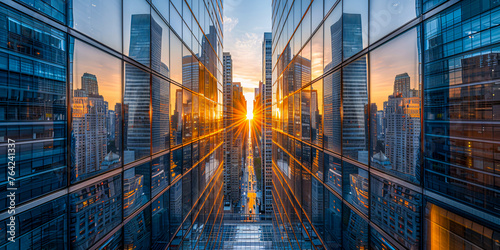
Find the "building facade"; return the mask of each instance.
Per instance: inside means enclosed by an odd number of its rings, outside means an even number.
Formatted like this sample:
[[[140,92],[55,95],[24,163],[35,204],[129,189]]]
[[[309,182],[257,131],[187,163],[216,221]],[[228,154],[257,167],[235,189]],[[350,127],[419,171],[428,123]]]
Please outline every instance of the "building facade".
[[[262,200],[261,207],[264,213],[268,214],[272,212],[272,157],[272,123],[271,109],[272,95],[272,34],[269,32],[265,32],[262,44],[262,74],[263,88],[261,89],[262,93],[263,116],[262,129],[262,164],[262,181],[263,185],[262,192]]]
[[[1,157],[0,219],[1,249],[115,249],[218,248],[223,205],[223,131],[222,2],[214,0],[176,1],[133,1],[129,0],[91,1],[41,1],[7,0],[0,3],[0,95],[0,153],[6,156],[10,153],[13,157]],[[12,222],[8,208],[15,204],[15,231],[10,232],[6,225]],[[16,161],[12,181],[7,170],[8,162]],[[14,198],[7,197],[14,187]],[[15,242],[8,239],[15,233]]]
[[[500,40],[500,4],[495,1],[461,1],[431,0],[400,2],[371,0],[337,1],[294,1],[274,0],[272,23],[272,175],[273,223],[276,233],[275,240],[284,249],[433,249],[496,249],[500,247],[500,218],[498,211],[500,200],[498,163],[500,94],[498,69]]]

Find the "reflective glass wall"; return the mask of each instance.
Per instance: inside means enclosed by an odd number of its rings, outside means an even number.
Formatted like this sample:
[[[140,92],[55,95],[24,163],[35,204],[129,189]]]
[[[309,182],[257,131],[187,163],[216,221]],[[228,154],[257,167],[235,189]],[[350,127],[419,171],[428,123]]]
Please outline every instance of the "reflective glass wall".
[[[9,0],[0,2],[0,135],[0,181],[0,249],[86,249],[90,248],[113,249],[164,249],[168,247],[188,249],[208,246],[217,234],[222,217],[222,46],[222,2],[214,0],[175,1],[118,0],[100,1],[40,1]],[[16,206],[15,223],[15,242],[10,241],[11,207]]]
[[[500,171],[500,137],[498,120],[500,116],[500,76],[496,78],[500,41],[500,4],[496,1],[431,1],[327,0],[297,1],[273,0],[272,90],[273,142],[273,190],[274,228],[280,236],[275,238],[287,249],[328,249],[498,249],[500,245]]]

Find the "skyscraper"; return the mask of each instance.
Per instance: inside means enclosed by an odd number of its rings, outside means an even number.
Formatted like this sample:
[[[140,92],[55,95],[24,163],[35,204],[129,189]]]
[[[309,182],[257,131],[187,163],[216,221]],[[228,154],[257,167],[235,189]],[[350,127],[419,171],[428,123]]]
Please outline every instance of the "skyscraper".
[[[466,27],[475,20],[492,18],[498,5],[478,1],[430,2],[388,5],[379,1],[314,1],[310,3],[296,2],[289,4],[273,1],[273,80],[273,186],[274,228],[281,236],[274,239],[293,249],[307,248],[346,249],[446,249],[457,248],[493,249],[498,247],[500,224],[497,214],[498,192],[495,188],[494,153],[499,144],[495,132],[498,101],[499,57],[495,49],[500,43],[500,39],[487,36],[488,30],[498,28],[499,23],[468,29],[457,36],[456,27]],[[323,65],[323,71],[314,73],[311,80],[300,84],[294,78],[294,63],[302,61],[309,50],[311,65]],[[312,129],[320,126],[319,117],[313,115],[315,99],[310,91],[318,88],[318,103],[324,103],[324,139],[322,144],[313,143],[314,133]],[[311,137],[306,135],[310,123]],[[324,156],[324,165],[320,164],[320,156]],[[281,111],[289,113],[280,117]],[[316,207],[323,203],[323,210]]]
[[[0,88],[5,95],[0,95],[0,131],[11,131],[0,136],[0,150],[7,156],[8,144],[15,140],[16,180],[16,238],[9,242],[6,229],[0,247],[11,249],[154,249],[175,248],[181,244],[188,249],[197,244],[206,245],[219,234],[222,217],[222,100],[221,55],[222,41],[222,3],[217,1],[167,2],[168,7],[159,2],[137,1],[70,2],[57,0],[48,2],[6,1],[0,2]],[[7,181],[4,177],[0,210],[2,226],[10,220],[8,210]],[[7,157],[1,160],[6,174]],[[184,30],[178,23],[190,24]],[[183,58],[190,58],[189,63],[183,65]],[[171,130],[170,124],[175,124],[175,130]],[[191,99],[183,97],[191,93]],[[203,133],[196,133],[202,127]]]
[[[262,78],[263,84],[262,93],[263,112],[262,135],[262,170],[263,185],[262,194],[263,200],[262,207],[265,213],[272,213],[272,194],[271,190],[272,186],[272,124],[271,116],[272,110],[271,102],[272,104],[272,33],[268,32],[265,32],[262,44]]]

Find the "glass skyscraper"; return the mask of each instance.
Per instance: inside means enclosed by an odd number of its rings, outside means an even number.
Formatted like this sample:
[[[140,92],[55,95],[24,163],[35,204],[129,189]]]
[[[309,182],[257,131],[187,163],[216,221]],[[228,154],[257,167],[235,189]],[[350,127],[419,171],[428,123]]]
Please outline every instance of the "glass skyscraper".
[[[217,248],[219,231],[222,220],[223,179],[222,70],[222,2],[213,0],[177,1],[114,0],[104,1],[42,1],[8,0],[0,3],[0,170],[0,249],[114,249]],[[11,208],[15,205],[15,231],[10,230]],[[11,145],[15,140],[15,154],[10,159]],[[15,160],[14,175],[9,174],[10,168]],[[15,188],[14,199],[7,195]],[[15,233],[15,242],[8,239]]]
[[[330,0],[298,1],[273,0],[272,38],[273,192],[273,220],[275,239],[283,249],[421,249],[500,249],[500,168],[500,126],[498,122],[500,115],[499,59],[500,51],[500,3],[496,1],[440,1]]]

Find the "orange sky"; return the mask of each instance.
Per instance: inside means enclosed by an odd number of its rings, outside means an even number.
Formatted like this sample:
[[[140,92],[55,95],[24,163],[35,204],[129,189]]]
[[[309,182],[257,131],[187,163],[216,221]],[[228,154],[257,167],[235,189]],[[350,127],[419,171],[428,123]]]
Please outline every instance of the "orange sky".
[[[75,40],[74,60],[73,69],[73,90],[81,88],[81,78],[84,73],[88,73],[96,75],[98,83],[99,94],[103,96],[105,101],[107,101],[110,110],[114,110],[115,103],[121,103],[121,61],[118,59],[108,54],[90,46],[76,39]]]
[[[406,73],[410,76],[411,89],[418,89],[419,75],[418,64],[414,63],[418,61],[417,37],[416,28],[414,28],[379,48],[370,53],[370,72],[371,102],[377,104],[378,111],[383,109],[383,102],[388,100],[388,96],[393,93],[394,80],[396,75]]]

